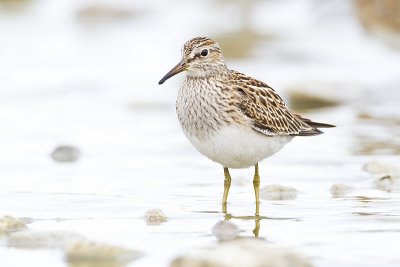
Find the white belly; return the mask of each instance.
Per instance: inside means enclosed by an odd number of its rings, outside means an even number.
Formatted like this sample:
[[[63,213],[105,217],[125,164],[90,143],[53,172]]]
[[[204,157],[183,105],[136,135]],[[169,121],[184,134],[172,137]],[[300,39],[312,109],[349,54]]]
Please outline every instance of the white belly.
[[[288,136],[279,136],[269,137],[256,132],[252,129],[231,127],[225,127],[211,136],[207,137],[206,140],[201,140],[194,136],[185,133],[190,141],[197,150],[210,159],[221,164],[225,167],[232,168],[245,168],[253,166],[260,161],[276,153],[294,137]]]

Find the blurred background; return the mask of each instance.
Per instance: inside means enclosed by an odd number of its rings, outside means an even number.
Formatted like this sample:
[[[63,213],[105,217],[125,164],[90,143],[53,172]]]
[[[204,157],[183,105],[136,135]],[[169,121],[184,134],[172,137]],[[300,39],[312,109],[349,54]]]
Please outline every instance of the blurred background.
[[[315,266],[377,266],[398,266],[400,259],[392,249],[399,245],[398,180],[400,138],[400,2],[395,0],[209,0],[205,1],[115,0],[0,0],[0,216],[9,215],[30,222],[22,236],[13,237],[10,233],[0,236],[0,266],[24,266],[33,259],[45,266],[74,266],[51,241],[55,231],[78,233],[92,240],[139,250],[145,255],[136,261],[104,266],[165,266],[186,249],[216,242],[210,230],[214,223],[225,218],[219,206],[223,182],[222,168],[197,153],[181,132],[174,110],[177,91],[184,75],[180,75],[159,86],[156,82],[179,61],[182,44],[195,36],[207,36],[216,40],[222,48],[228,67],[265,81],[279,93],[293,110],[315,120],[334,124],[338,126],[315,138],[297,138],[279,154],[261,164],[261,184],[281,184],[293,186],[302,193],[296,200],[263,201],[260,214],[273,219],[261,219],[260,236],[273,244],[293,248],[311,258]],[[233,171],[234,183],[230,201],[233,215],[253,215],[252,170]],[[150,227],[143,218],[150,208],[161,208],[168,216],[168,222]],[[345,198],[333,199],[328,188],[336,182],[353,188]],[[254,220],[236,219],[243,236],[252,236]],[[47,240],[41,250],[25,250],[26,246],[38,248],[38,243],[25,245],[35,239],[30,233],[45,233],[38,239]],[[304,224],[274,220],[274,216],[296,218]],[[383,188],[378,182],[387,175]],[[379,254],[367,255],[379,247]],[[11,242],[16,239],[21,240],[21,245]],[[355,254],[343,255],[353,249]],[[309,245],[314,242],[318,248]]]

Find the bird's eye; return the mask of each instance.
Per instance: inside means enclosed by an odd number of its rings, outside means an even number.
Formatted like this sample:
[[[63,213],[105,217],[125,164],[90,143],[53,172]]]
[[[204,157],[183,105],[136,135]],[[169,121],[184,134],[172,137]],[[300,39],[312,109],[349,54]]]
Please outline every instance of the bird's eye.
[[[209,50],[206,49],[202,50],[201,55],[202,56],[204,57],[208,55],[208,51]]]

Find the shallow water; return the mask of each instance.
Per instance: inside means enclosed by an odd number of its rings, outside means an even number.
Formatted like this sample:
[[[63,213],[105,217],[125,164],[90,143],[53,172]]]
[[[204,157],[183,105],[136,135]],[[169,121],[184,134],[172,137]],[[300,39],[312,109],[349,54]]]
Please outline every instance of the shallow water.
[[[29,1],[25,6],[11,10],[2,8],[0,19],[0,79],[0,119],[2,126],[0,133],[0,216],[29,217],[34,221],[27,226],[33,231],[66,231],[84,235],[90,240],[121,246],[143,252],[144,256],[125,266],[167,266],[171,260],[191,248],[213,245],[217,242],[210,229],[220,220],[229,219],[240,227],[242,237],[253,236],[259,219],[258,237],[275,246],[291,248],[309,258],[315,266],[399,266],[400,260],[397,249],[400,244],[399,207],[400,193],[376,190],[374,184],[375,176],[363,170],[363,165],[373,160],[399,164],[398,150],[399,90],[400,53],[365,34],[352,15],[352,9],[348,1],[331,1],[326,8],[315,1],[275,1],[257,2],[250,11],[253,18],[249,24],[239,20],[227,25],[221,17],[235,14],[241,10],[236,6],[210,2],[201,5],[176,1],[175,6],[156,1],[140,3],[105,1],[107,5],[134,11],[132,17],[124,15],[123,19],[112,16],[83,20],[75,14],[92,2],[60,1],[56,4],[51,1]],[[299,192],[297,199],[277,201],[261,200],[260,217],[256,217],[252,181],[253,169],[233,170],[227,215],[222,212],[220,203],[223,189],[223,169],[194,150],[181,132],[174,110],[176,92],[182,77],[173,78],[161,87],[156,83],[179,59],[180,46],[187,39],[197,35],[220,36],[244,31],[249,27],[263,36],[240,49],[249,49],[241,59],[226,59],[228,65],[266,81],[288,100],[290,93],[285,89],[298,84],[305,85],[316,82],[330,85],[341,84],[346,90],[337,89],[331,96],[342,100],[342,105],[307,112],[306,117],[339,125],[334,129],[327,129],[325,135],[309,138],[296,138],[278,154],[260,164],[261,185],[278,184],[296,188]],[[5,236],[0,241],[0,266],[68,266],[60,249],[20,249],[8,247]],[[49,157],[55,147],[63,144],[75,145],[81,152],[80,161],[73,163],[56,163]],[[169,220],[158,225],[147,225],[144,217],[147,210],[160,207]],[[342,198],[332,198],[329,189],[333,183],[343,183],[354,187],[354,191]],[[170,29],[182,29],[177,38],[164,29],[166,20]],[[283,23],[279,15],[285,11],[297,14]],[[213,22],[222,25],[209,32],[204,32]],[[192,9],[199,10],[197,14],[187,14]],[[207,11],[210,17],[200,16]],[[372,118],[364,117],[366,111]]]

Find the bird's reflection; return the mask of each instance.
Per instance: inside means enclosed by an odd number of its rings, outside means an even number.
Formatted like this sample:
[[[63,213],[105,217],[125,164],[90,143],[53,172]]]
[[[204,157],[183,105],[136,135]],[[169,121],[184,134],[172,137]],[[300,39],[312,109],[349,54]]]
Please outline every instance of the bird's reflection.
[[[255,214],[254,216],[234,216],[228,212],[226,203],[225,203],[223,204],[222,205],[222,211],[225,215],[224,221],[225,220],[235,219],[246,220],[254,220],[255,224],[255,228],[253,230],[254,237],[257,238],[259,237],[260,225],[260,221],[263,219],[267,219],[267,217],[260,216],[259,207],[260,203],[256,203]]]

